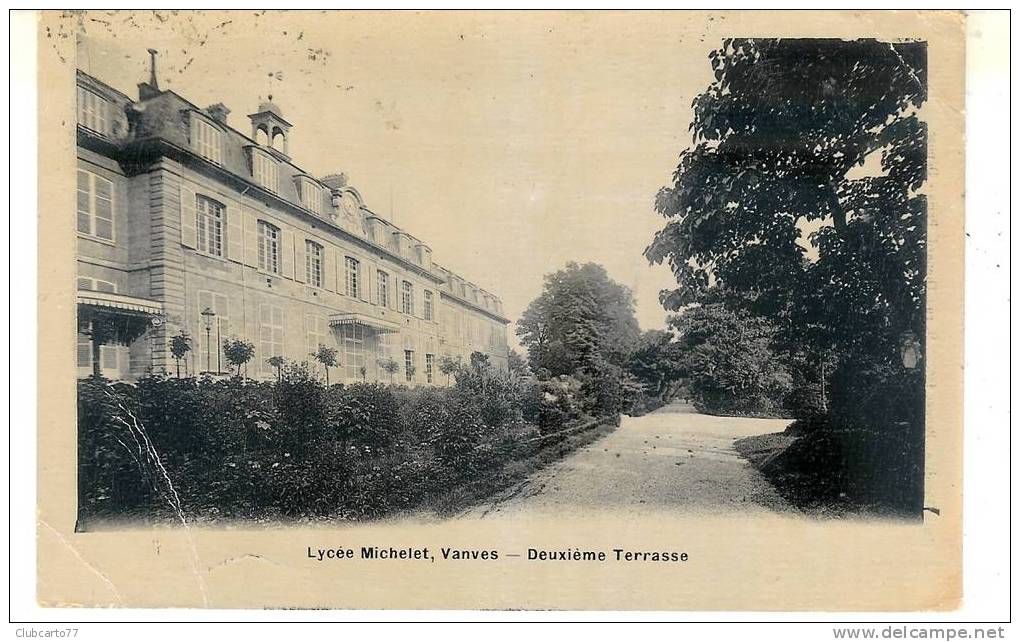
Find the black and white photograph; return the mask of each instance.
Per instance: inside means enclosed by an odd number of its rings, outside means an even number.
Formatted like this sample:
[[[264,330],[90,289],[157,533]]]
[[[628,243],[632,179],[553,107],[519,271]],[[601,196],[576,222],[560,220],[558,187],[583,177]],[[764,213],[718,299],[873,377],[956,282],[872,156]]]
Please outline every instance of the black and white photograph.
[[[70,493],[59,509],[41,512],[40,537],[88,567],[63,587],[40,567],[40,604],[114,607],[867,610],[953,608],[959,599],[959,419],[938,410],[963,403],[957,330],[963,205],[956,177],[962,177],[962,109],[962,34],[955,14],[932,12],[927,27],[900,12],[791,14],[805,20],[798,30],[767,12],[78,10],[41,12],[38,37],[41,128],[46,87],[69,100],[64,134],[50,131],[62,194],[45,216],[39,248],[69,265],[56,276],[52,325],[77,344],[59,355],[67,410],[57,459],[42,460]],[[861,565],[818,554],[827,539]],[[340,575],[348,591],[310,592]],[[785,596],[768,589],[780,574],[793,589]],[[782,552],[804,545],[798,562]]]
[[[488,120],[449,106],[436,114],[432,92],[412,93],[410,106],[366,98],[353,77],[331,71],[333,52],[301,31],[273,37],[298,43],[284,61],[255,54],[243,66],[220,70],[200,39],[182,53],[127,45],[150,34],[85,14],[77,25],[77,257],[79,529],[143,520],[226,521],[350,520],[641,505],[679,511],[791,511],[811,518],[849,515],[923,517],[926,200],[926,43],[862,40],[730,38],[701,45],[705,81],[687,110],[677,109],[656,124],[680,160],[640,168],[667,181],[655,191],[613,188],[536,175],[514,147],[533,144],[570,174],[569,157],[603,153],[592,121],[544,142],[541,135],[560,114],[527,119],[502,146],[496,131],[519,107],[464,89],[473,99],[495,103]],[[527,257],[529,218],[570,199],[565,219],[632,246],[629,255],[611,247],[611,261],[567,238],[533,264]],[[393,166],[357,167],[389,155],[418,155],[448,198],[435,198]],[[497,150],[460,149],[461,141],[414,139],[415,129],[449,118]],[[463,169],[491,195],[458,194],[444,175]],[[179,24],[193,30],[206,21],[196,16]],[[211,26],[229,40],[233,23]]]

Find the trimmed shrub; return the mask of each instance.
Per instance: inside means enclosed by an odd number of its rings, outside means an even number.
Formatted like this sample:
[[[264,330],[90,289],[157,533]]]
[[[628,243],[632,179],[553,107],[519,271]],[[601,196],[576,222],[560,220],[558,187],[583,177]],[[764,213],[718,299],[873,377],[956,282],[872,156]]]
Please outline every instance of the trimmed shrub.
[[[536,439],[541,433],[557,431],[583,419],[580,382],[570,377],[540,383],[478,363],[458,366],[453,388],[412,388],[363,383],[325,386],[304,363],[283,366],[278,382],[253,382],[237,376],[229,379],[149,377],[129,386],[94,377],[79,382],[79,518],[104,517],[159,519],[369,519],[417,507],[452,489],[496,476],[509,462],[529,458],[548,443]]]

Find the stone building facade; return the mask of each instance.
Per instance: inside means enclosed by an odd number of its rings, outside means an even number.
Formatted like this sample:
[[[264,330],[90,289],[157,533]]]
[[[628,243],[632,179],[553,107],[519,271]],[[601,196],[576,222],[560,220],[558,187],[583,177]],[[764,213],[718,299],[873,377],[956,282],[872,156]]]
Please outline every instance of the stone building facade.
[[[201,109],[173,91],[159,89],[155,75],[139,85],[137,101],[82,71],[78,71],[78,367],[82,377],[98,371],[109,378],[131,380],[152,372],[225,373],[229,368],[221,345],[228,338],[243,338],[255,344],[255,356],[246,367],[249,377],[270,378],[276,373],[266,360],[276,355],[291,361],[312,361],[310,354],[323,344],[337,349],[341,367],[332,371],[332,381],[391,381],[427,385],[445,384],[438,365],[444,356],[467,360],[472,352],[484,352],[496,367],[507,367],[506,320],[500,298],[436,263],[428,244],[374,213],[342,173],[317,178],[301,170],[291,159],[288,138],[291,127],[276,104],[265,102],[251,115],[249,135],[228,125],[228,110],[222,103]],[[173,358],[171,339],[184,333],[192,348],[183,361]],[[390,374],[383,366],[394,361],[398,370]]]

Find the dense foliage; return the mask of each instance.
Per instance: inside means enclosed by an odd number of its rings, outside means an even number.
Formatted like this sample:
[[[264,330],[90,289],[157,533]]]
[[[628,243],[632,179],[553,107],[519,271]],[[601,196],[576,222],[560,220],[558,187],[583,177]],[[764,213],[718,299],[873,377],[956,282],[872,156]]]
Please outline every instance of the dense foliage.
[[[184,519],[370,518],[421,507],[450,490],[497,474],[509,463],[527,459],[558,440],[542,435],[578,426],[589,419],[566,390],[542,388],[516,373],[495,370],[480,354],[468,364],[456,364],[451,371],[456,383],[450,388],[410,388],[375,384],[323,385],[320,375],[304,364],[287,364],[275,382],[256,382],[237,377],[231,379],[150,377],[129,385],[93,377],[79,382],[79,504],[81,517],[130,517]]]
[[[776,329],[763,318],[754,316],[742,311],[732,311],[719,303],[692,308],[682,315],[672,317],[669,322],[676,328],[679,338],[675,349],[681,357],[689,392],[699,409],[715,412],[774,413],[784,408],[786,398],[792,389],[792,378],[771,347]]]
[[[528,354],[528,365],[545,389],[578,387],[576,398],[582,412],[595,416],[613,415],[626,408],[641,391],[640,385],[626,369],[629,356],[638,343],[640,332],[634,313],[633,295],[628,288],[610,279],[603,267],[593,263],[581,265],[571,262],[563,269],[546,276],[543,291],[528,307],[518,323],[516,332]]]
[[[827,40],[728,39],[708,57],[716,80],[693,102],[692,147],[682,152],[672,183],[657,194],[656,209],[668,220],[645,252],[650,261],[669,263],[679,286],[660,295],[665,307],[676,310],[692,304],[722,304],[735,316],[775,330],[768,349],[784,364],[798,389],[820,398],[792,400],[868,430],[893,430],[907,424],[915,441],[923,436],[923,367],[907,372],[901,362],[901,346],[924,337],[927,204],[922,189],[926,176],[927,133],[917,113],[927,96],[925,43]],[[754,353],[732,373],[758,368],[765,345],[745,346]],[[733,325],[720,317],[717,324],[724,335]]]
[[[916,114],[926,96],[926,55],[923,43],[883,43],[874,41],[778,40],[732,39],[709,56],[717,80],[695,100],[692,129],[696,145],[682,153],[673,184],[660,190],[655,205],[669,221],[645,252],[652,261],[668,261],[680,287],[663,293],[663,303],[672,309],[728,294],[731,304],[767,318],[778,328],[785,351],[831,352],[840,356],[838,367],[858,371],[897,361],[903,335],[924,336],[926,200],[918,191],[925,180],[926,131]],[[853,170],[867,164],[878,167],[871,175],[855,176]]]
[[[546,275],[542,293],[529,305],[517,325],[517,333],[528,353],[529,365],[534,372],[547,371],[550,376],[558,376],[596,367],[600,361],[621,365],[638,338],[639,330],[634,311],[633,295],[628,288],[610,279],[603,266],[592,263],[581,265],[571,262],[562,270]]]

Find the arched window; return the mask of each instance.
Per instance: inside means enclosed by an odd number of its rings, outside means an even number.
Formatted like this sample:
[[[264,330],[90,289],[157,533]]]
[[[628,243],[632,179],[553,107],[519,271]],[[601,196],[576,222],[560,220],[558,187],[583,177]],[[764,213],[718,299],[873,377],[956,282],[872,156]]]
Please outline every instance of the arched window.
[[[269,146],[270,142],[268,130],[265,126],[260,126],[256,129],[255,136],[255,141],[260,145],[265,146]]]
[[[280,127],[274,127],[272,134],[271,148],[286,152],[285,148],[286,138],[285,132]]]

